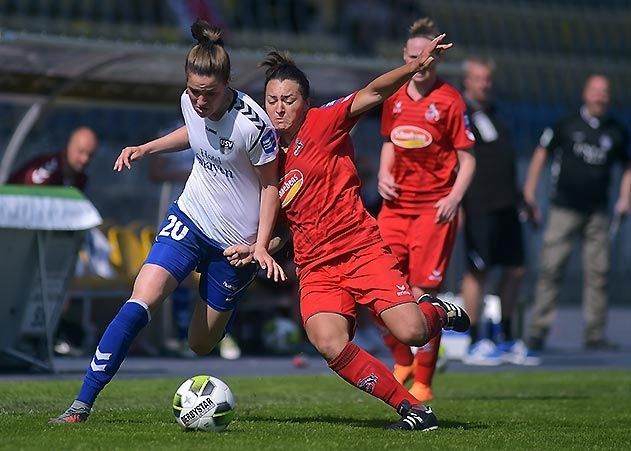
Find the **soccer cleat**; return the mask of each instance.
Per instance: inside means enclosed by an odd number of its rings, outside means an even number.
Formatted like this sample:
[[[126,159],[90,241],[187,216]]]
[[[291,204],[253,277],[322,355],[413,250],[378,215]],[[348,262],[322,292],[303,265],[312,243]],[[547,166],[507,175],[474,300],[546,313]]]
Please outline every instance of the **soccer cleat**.
[[[419,404],[412,406],[410,402],[404,399],[399,406],[397,411],[401,416],[400,420],[387,426],[386,429],[395,430],[416,430],[425,432],[438,429],[438,421],[431,408]]]
[[[457,332],[464,332],[468,330],[470,325],[470,320],[468,315],[462,307],[442,300],[429,294],[425,294],[419,298],[418,303],[425,302],[431,302],[436,307],[442,308],[447,314],[447,322],[443,326],[443,330],[453,330]]]
[[[48,422],[50,424],[55,424],[78,423],[84,422],[87,420],[90,413],[91,409],[90,407],[82,403],[80,403],[84,406],[76,406],[79,401],[75,401],[64,413],[57,417],[50,418]]]
[[[410,394],[415,397],[418,401],[423,402],[427,402],[433,400],[433,394],[430,386],[426,385],[421,382],[414,382],[412,386],[409,391]]]

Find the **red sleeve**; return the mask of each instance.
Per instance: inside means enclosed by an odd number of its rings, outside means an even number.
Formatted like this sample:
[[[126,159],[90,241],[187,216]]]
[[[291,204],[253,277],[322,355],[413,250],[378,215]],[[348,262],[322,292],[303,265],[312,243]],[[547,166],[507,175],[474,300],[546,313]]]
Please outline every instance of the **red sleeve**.
[[[382,110],[381,125],[381,134],[385,141],[389,141],[392,128],[392,98],[394,97],[391,96],[384,102]]]
[[[341,133],[348,133],[355,125],[361,116],[349,117],[350,108],[357,93],[357,91],[347,96],[330,102],[317,109],[318,114],[324,116],[330,129],[334,134]]]
[[[472,148],[475,143],[475,138],[471,129],[470,122],[464,101],[460,95],[457,95],[454,99],[449,110],[449,115],[447,123],[447,131],[452,143],[454,149],[464,150]]]

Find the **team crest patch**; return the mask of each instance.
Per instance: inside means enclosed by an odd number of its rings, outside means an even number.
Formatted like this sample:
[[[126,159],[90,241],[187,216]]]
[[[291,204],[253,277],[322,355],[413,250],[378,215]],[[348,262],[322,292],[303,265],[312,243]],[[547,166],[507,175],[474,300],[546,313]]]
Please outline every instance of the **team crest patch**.
[[[233,150],[234,142],[226,138],[221,137],[219,142],[220,144],[220,152],[225,155],[229,153]]]
[[[429,121],[438,122],[440,118],[440,114],[435,104],[436,103],[431,103],[428,108],[425,114],[425,118]]]
[[[357,386],[361,389],[368,393],[372,393],[375,387],[378,380],[378,377],[373,373],[369,374],[369,375],[358,382]]]
[[[279,195],[281,203],[281,208],[285,208],[293,199],[298,193],[304,182],[304,177],[301,171],[297,169],[293,169],[286,173],[284,177],[280,180],[279,189]]]
[[[424,129],[416,126],[405,125],[407,126],[399,126],[394,128],[391,133],[391,141],[397,146],[408,149],[415,149],[427,147],[432,143],[433,139],[431,133]]]

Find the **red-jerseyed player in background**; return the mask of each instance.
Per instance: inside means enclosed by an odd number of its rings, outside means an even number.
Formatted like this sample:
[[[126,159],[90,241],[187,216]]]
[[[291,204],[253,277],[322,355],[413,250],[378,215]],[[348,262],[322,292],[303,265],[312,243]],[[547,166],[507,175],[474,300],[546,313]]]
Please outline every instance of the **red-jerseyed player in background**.
[[[384,102],[381,130],[385,142],[382,146],[378,187],[384,202],[377,220],[381,235],[399,260],[415,297],[428,293],[435,295],[442,283],[454,245],[457,228],[457,215],[460,202],[472,178],[475,168],[475,159],[470,150],[475,140],[469,127],[465,103],[456,89],[438,78],[435,64],[427,71],[418,73]],[[386,331],[384,341],[391,350],[395,359],[394,376],[401,384],[413,375],[415,381],[410,391],[420,401],[432,400],[431,383],[436,365],[441,334],[434,337],[413,356],[409,346]],[[416,21],[410,28],[407,42],[402,56],[406,62],[414,61],[439,33],[430,19],[424,18]]]
[[[402,419],[390,425],[390,429],[432,430],[437,428],[437,421],[432,411],[421,404],[398,382],[383,363],[351,342],[355,326],[356,304],[363,304],[373,310],[398,339],[410,345],[420,346],[439,333],[442,328],[458,330],[468,329],[469,319],[464,310],[432,297],[427,297],[417,304],[394,256],[387,249],[380,236],[376,222],[365,209],[360,198],[360,181],[353,159],[354,148],[349,133],[364,112],[380,104],[420,70],[427,70],[437,54],[451,46],[438,43],[444,38],[440,36],[433,40],[417,58],[379,77],[357,92],[318,108],[310,108],[309,83],[305,75],[287,55],[271,51],[262,64],[266,69],[265,107],[277,131],[282,151],[279,155],[280,172],[283,176],[279,190],[282,211],[293,236],[295,259],[298,269],[301,314],[308,338],[337,374],[351,384],[382,400],[397,410]],[[247,248],[236,246],[226,250],[226,255],[237,265],[247,263]]]

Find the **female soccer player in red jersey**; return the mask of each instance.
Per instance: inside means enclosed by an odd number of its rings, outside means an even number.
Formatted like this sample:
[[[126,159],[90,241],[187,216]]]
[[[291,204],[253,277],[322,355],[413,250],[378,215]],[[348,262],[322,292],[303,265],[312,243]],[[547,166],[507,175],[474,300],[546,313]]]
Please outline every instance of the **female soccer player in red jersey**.
[[[378,224],[382,237],[399,260],[415,297],[428,293],[435,295],[442,283],[454,245],[457,228],[457,214],[460,202],[471,181],[475,168],[475,159],[470,150],[475,141],[468,122],[465,103],[457,90],[437,77],[435,63],[426,71],[417,73],[384,103],[381,130],[385,142],[382,146],[378,187],[384,202],[378,217]],[[431,383],[436,364],[441,333],[434,337],[413,356],[409,346],[397,339],[395,334],[385,334],[384,340],[395,357],[395,378],[402,383],[413,374],[414,382],[410,391],[418,400],[427,401],[432,399]],[[430,46],[438,33],[431,19],[418,19],[411,27],[403,54],[404,62],[412,62]]]
[[[318,108],[310,108],[309,83],[305,75],[286,55],[271,51],[262,64],[266,69],[265,106],[280,139],[279,167],[283,176],[279,189],[282,211],[292,234],[300,288],[300,307],[304,325],[309,339],[335,372],[348,382],[382,400],[397,410],[402,418],[388,427],[394,429],[428,430],[437,429],[437,421],[432,411],[421,404],[398,382],[384,364],[351,342],[355,326],[356,304],[366,305],[382,318],[383,322],[398,339],[410,345],[421,346],[443,329],[466,330],[469,324],[468,316],[462,309],[429,296],[417,302],[398,266],[397,260],[387,249],[380,236],[376,222],[365,209],[360,198],[360,181],[353,159],[353,147],[349,132],[364,112],[382,103],[417,72],[427,70],[438,54],[452,45],[440,43],[445,36],[439,36],[430,43],[418,57],[379,77],[357,92]],[[247,263],[247,249],[237,246],[226,250],[226,255],[237,265]]]

